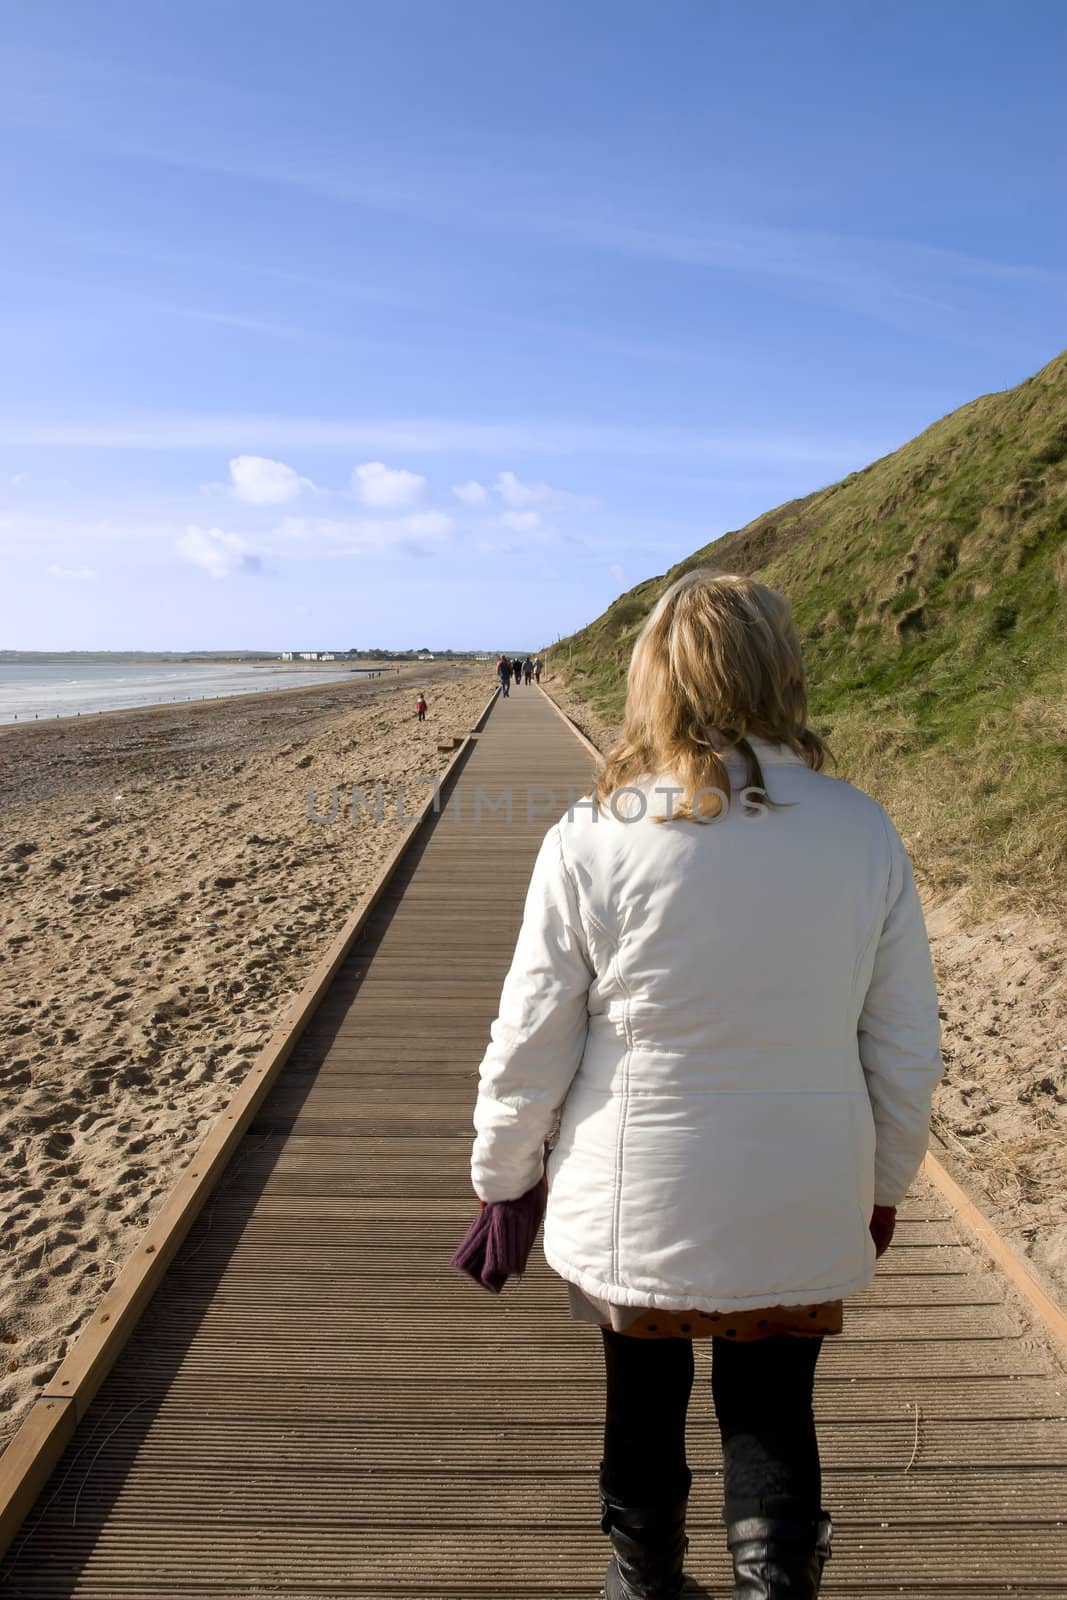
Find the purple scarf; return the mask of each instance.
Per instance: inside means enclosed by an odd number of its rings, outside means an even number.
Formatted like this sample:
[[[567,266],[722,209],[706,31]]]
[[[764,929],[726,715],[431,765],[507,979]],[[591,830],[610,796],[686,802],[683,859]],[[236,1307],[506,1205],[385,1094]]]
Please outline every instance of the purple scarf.
[[[545,1210],[546,1190],[543,1180],[516,1200],[488,1203],[471,1225],[451,1260],[452,1265],[494,1294],[500,1293],[509,1276],[523,1274]]]

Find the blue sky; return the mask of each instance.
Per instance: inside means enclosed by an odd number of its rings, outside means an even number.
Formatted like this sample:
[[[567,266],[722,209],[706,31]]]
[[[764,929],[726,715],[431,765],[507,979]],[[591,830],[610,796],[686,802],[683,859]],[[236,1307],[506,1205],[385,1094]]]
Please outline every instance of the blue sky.
[[[0,648],[536,647],[596,616],[618,593],[762,511],[866,464],[973,396],[1018,383],[1067,344],[1067,209],[1062,112],[1067,10],[1058,0],[893,0],[732,0],[184,0],[178,4],[41,0],[5,7],[0,89],[0,535],[4,570]]]

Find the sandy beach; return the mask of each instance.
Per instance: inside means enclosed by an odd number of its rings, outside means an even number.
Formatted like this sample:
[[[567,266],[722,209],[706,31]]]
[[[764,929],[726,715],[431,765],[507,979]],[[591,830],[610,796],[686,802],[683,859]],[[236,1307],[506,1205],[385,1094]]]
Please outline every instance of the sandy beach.
[[[436,749],[439,738],[468,731],[496,685],[492,670],[433,662],[379,681],[351,680],[188,706],[166,706],[0,730],[0,886],[0,1026],[5,1166],[0,1206],[6,1258],[0,1302],[0,1446],[8,1440],[234,1086],[406,827],[394,818],[398,786],[413,813],[429,792],[414,780],[442,771],[450,757]],[[308,819],[308,790],[325,816],[334,784],[372,797],[380,781],[387,803],[384,819],[316,825]],[[418,688],[426,691],[430,714],[420,726],[413,707]]]
[[[1016,911],[992,920],[972,916],[966,888],[947,896],[919,883],[941,1003],[944,1077],[935,1095],[933,1120],[936,1153],[1004,1237],[1032,1262],[1049,1293],[1067,1306],[1067,1047],[1067,978],[1062,927],[1057,919]],[[556,678],[545,687],[598,748],[607,749],[619,732]]]

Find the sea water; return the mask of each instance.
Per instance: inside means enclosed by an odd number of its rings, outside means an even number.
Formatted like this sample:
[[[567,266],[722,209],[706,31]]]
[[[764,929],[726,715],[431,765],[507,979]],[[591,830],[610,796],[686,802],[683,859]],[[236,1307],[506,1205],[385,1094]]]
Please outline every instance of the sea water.
[[[44,720],[102,711],[215,698],[324,683],[355,674],[365,676],[372,670],[340,666],[333,668],[288,670],[283,667],[186,663],[6,663],[0,663],[0,723]]]

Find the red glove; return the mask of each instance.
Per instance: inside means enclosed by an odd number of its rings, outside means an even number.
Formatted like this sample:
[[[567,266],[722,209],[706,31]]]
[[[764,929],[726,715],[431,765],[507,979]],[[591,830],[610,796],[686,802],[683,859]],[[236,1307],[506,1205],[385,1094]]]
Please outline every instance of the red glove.
[[[894,1233],[897,1207],[874,1205],[869,1227],[876,1249],[876,1258],[881,1257],[889,1247]]]

